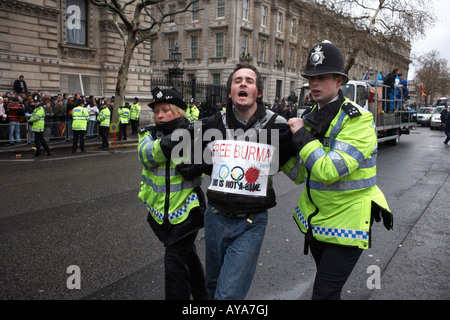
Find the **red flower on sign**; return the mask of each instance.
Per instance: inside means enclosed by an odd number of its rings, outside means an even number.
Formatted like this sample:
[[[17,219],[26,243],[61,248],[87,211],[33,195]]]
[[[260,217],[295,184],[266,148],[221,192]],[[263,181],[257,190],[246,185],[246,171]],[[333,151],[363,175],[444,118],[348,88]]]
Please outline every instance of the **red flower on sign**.
[[[245,178],[248,183],[256,183],[259,177],[260,171],[255,168],[251,167],[253,168],[248,169],[245,173]]]

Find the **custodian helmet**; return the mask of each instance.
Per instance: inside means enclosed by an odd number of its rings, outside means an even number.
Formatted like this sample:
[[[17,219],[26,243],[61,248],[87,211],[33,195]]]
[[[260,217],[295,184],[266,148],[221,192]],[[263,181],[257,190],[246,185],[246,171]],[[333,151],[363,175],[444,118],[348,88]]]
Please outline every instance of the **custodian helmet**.
[[[335,74],[342,75],[344,78],[343,84],[347,83],[349,79],[344,70],[344,59],[342,54],[338,47],[326,40],[321,43],[316,45],[312,48],[310,52],[307,60],[307,64],[305,70],[301,75],[305,78],[327,74]]]
[[[153,102],[148,104],[149,107],[153,109],[156,103],[161,102],[167,102],[175,105],[183,110],[187,110],[187,107],[180,94],[175,88],[165,89],[161,89],[157,86],[156,88],[152,90],[152,93],[154,100]]]

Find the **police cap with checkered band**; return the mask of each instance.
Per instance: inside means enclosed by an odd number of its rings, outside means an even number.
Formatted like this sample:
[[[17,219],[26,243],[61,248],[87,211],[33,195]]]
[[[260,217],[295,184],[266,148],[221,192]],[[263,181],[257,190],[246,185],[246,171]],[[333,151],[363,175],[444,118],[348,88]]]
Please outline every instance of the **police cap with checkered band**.
[[[152,93],[154,100],[153,102],[148,104],[149,107],[153,109],[155,105],[156,104],[160,102],[166,102],[175,105],[183,110],[184,110],[188,109],[185,103],[182,99],[181,95],[175,88],[165,89],[161,89],[157,87],[152,90]]]
[[[308,78],[315,76],[329,74],[336,74],[344,77],[343,85],[347,83],[349,79],[344,70],[344,58],[340,49],[329,41],[327,39],[321,43],[314,46],[311,50],[308,56],[306,67],[301,77]]]

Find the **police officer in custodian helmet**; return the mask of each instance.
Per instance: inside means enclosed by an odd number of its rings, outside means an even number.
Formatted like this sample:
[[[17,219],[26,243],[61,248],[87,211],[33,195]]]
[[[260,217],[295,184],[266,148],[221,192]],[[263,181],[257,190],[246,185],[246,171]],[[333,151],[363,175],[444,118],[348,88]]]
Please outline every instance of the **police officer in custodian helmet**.
[[[302,118],[292,118],[287,122],[293,135],[292,140],[298,156],[291,159],[282,169],[297,184],[305,183],[305,187],[294,211],[294,218],[300,229],[305,235],[305,255],[311,250],[317,268],[312,299],[340,299],[341,290],[357,262],[362,252],[370,247],[371,239],[370,229],[374,220],[378,222],[382,219],[385,226],[388,230],[392,228],[393,218],[384,195],[376,184],[377,137],[373,125],[373,115],[345,97],[340,89],[341,85],[347,83],[348,77],[344,71],[344,61],[341,50],[327,40],[314,46],[309,53],[307,64],[302,76],[308,79],[314,106],[304,113]]]

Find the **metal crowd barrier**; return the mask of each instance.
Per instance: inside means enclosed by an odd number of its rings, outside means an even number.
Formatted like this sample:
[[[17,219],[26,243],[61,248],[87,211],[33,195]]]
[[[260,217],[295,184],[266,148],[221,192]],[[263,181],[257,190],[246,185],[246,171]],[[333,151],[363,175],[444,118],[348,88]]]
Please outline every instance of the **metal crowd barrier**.
[[[0,148],[8,148],[17,146],[21,144],[34,144],[34,132],[32,132],[31,127],[27,122],[19,122],[20,134],[20,140],[19,144],[15,139],[15,133],[13,134],[14,144],[10,144],[10,123],[4,122],[0,124]],[[72,127],[72,121],[58,121],[54,122],[46,122],[44,129],[44,138],[50,145],[67,141],[73,138],[71,127]],[[97,138],[99,135],[99,124],[96,122],[88,122],[88,127],[86,133],[85,139]],[[92,131],[90,131],[90,126],[93,126]]]

